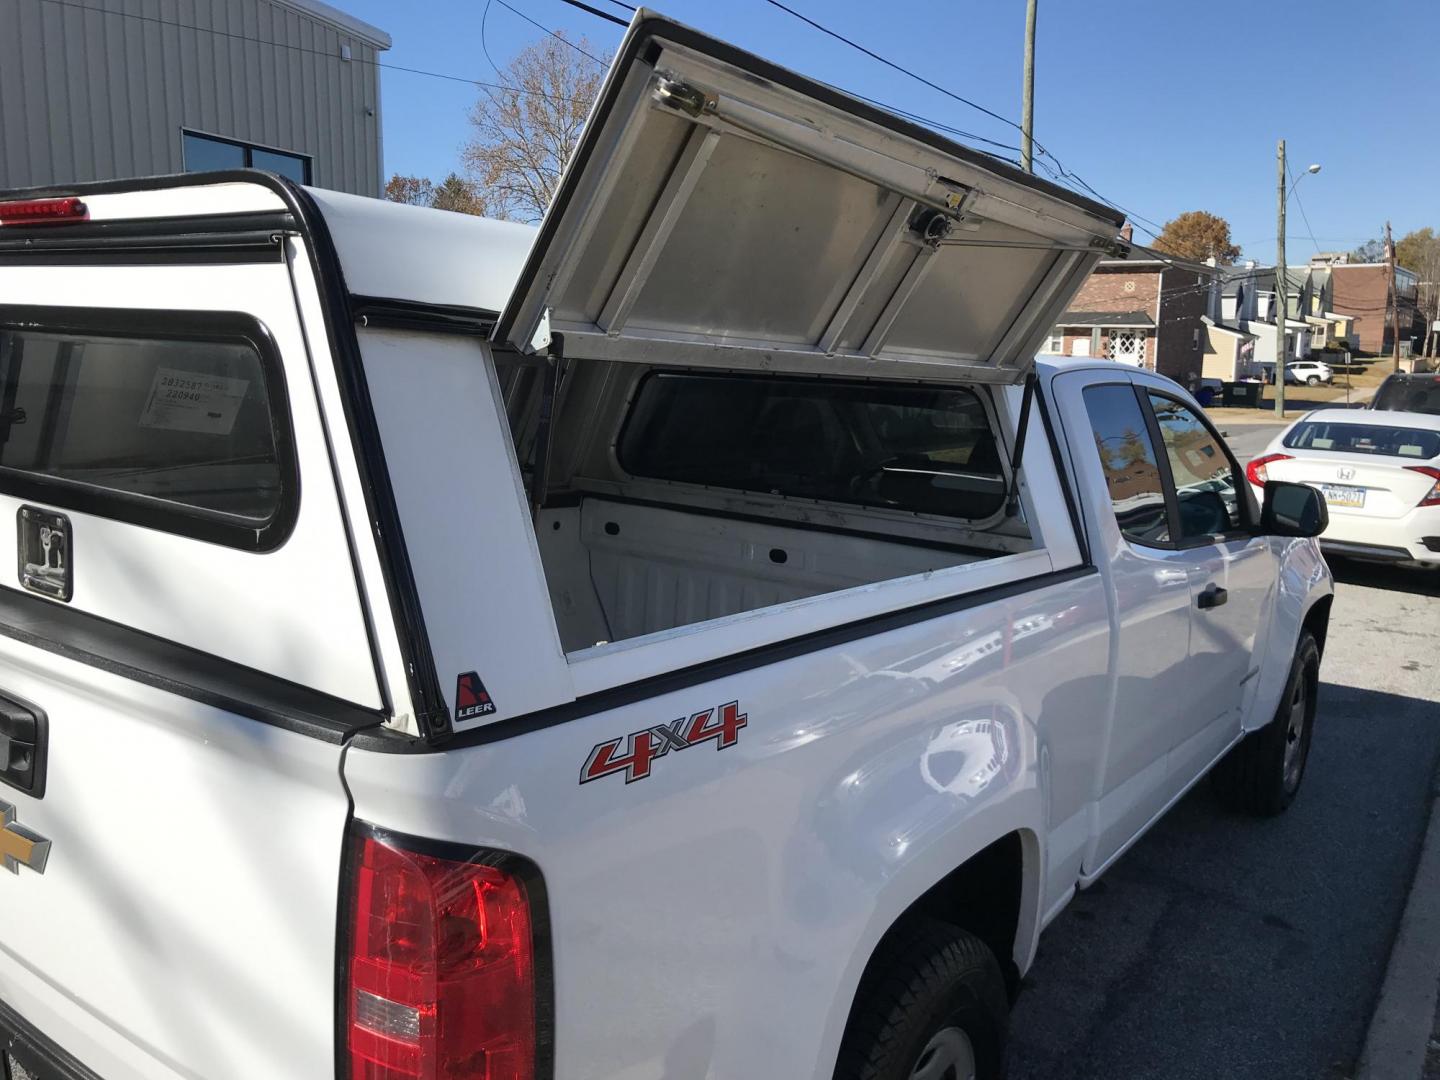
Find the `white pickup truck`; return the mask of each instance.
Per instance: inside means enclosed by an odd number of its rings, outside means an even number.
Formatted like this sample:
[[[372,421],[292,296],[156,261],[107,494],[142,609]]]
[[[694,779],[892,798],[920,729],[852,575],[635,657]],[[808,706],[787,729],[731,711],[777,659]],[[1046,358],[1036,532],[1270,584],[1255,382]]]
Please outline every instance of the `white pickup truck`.
[[[0,763],[0,1058],[14,1074],[49,1080],[661,1080],[919,1080],[1000,1074],[1008,1003],[1046,925],[1208,770],[1229,802],[1268,815],[1291,801],[1304,770],[1332,588],[1315,540],[1326,511],[1311,488],[1271,481],[1259,506],[1226,446],[1191,398],[1163,377],[1100,361],[1035,361],[1037,347],[1122,223],[1112,211],[681,26],[642,12],[628,34],[555,204],[540,230],[306,189],[262,173],[204,174],[9,194],[0,199],[0,501],[15,530],[1,530]]]

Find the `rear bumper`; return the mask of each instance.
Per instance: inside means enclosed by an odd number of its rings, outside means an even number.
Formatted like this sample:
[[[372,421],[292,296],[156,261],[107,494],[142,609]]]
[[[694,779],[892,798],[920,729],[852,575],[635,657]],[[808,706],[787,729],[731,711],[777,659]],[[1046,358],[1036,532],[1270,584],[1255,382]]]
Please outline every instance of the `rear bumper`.
[[[1328,553],[1366,559],[1390,561],[1404,561],[1440,565],[1440,514],[1430,508],[1416,510],[1400,518],[1389,519],[1332,513],[1329,526],[1320,539],[1322,548]]]
[[[51,1080],[103,1080],[84,1065],[29,1024],[4,1002],[0,1000],[0,1056],[7,1053],[29,1074]],[[0,1061],[0,1076],[6,1066]]]

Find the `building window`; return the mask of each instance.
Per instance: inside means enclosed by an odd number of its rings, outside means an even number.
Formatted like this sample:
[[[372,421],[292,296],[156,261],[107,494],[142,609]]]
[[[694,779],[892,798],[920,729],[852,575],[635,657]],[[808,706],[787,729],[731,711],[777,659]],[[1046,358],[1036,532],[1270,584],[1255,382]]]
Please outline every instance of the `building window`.
[[[183,135],[184,168],[186,172],[197,172],[251,168],[261,169],[277,173],[301,184],[311,184],[311,159],[306,156],[260,147],[236,141],[185,131]]]
[[[1047,340],[1044,350],[1045,354],[1059,355],[1063,355],[1064,351],[1064,334],[1062,329],[1057,328],[1052,331]]]

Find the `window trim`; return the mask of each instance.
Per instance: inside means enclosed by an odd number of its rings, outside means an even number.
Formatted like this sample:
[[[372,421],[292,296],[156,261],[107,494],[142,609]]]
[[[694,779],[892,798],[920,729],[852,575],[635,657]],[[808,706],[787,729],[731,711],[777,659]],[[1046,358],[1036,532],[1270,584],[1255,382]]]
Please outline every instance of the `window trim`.
[[[299,160],[303,166],[304,179],[300,182],[306,186],[313,184],[314,164],[314,156],[296,151],[279,147],[246,142],[238,139],[222,136],[191,128],[181,127],[181,169],[187,173],[192,172],[186,160],[185,145],[186,137],[191,136],[212,142],[230,145],[242,149],[244,156],[243,167],[247,169],[257,168],[253,163],[253,151],[259,151],[287,156]],[[201,173],[215,170],[193,170]]]
[[[1172,541],[1162,547],[1172,550],[1189,550],[1197,547],[1214,546],[1255,536],[1257,517],[1252,512],[1245,475],[1227,444],[1200,410],[1194,405],[1163,389],[1137,382],[1132,384],[1139,399],[1155,449],[1171,527]],[[1192,413],[1215,440],[1225,456],[1237,480],[1236,497],[1240,520],[1238,527],[1222,533],[1181,540],[1178,491],[1165,447],[1162,431],[1150,401],[1151,395],[1174,402]]]
[[[807,504],[839,509],[845,512],[892,514],[927,523],[985,531],[1005,518],[1004,500],[989,516],[973,518],[799,495],[777,495],[754,488],[741,488],[654,476],[633,472],[623,459],[621,449],[645,387],[656,376],[685,375],[709,378],[732,378],[754,381],[785,380],[808,384],[863,386],[898,386],[934,390],[962,390],[971,393],[980,406],[996,444],[1004,487],[1008,491],[1011,483],[1010,456],[1005,431],[1000,424],[994,403],[978,384],[960,383],[950,384],[919,380],[871,379],[843,376],[769,375],[757,372],[663,367],[657,367],[646,371],[630,388],[624,406],[624,415],[609,446],[610,463],[624,481],[674,486],[684,491],[713,491],[778,500],[790,505]],[[1033,540],[1038,537],[1034,525],[1030,525]]]
[[[291,535],[299,512],[300,482],[285,376],[277,345],[267,327],[254,316],[238,312],[181,310],[79,308],[0,304],[0,329],[47,333],[73,333],[125,338],[244,344],[256,351],[263,374],[280,479],[280,501],[268,520],[259,525],[239,517],[142,494],[107,489],[80,481],[47,476],[0,464],[0,494],[257,553],[276,551]]]

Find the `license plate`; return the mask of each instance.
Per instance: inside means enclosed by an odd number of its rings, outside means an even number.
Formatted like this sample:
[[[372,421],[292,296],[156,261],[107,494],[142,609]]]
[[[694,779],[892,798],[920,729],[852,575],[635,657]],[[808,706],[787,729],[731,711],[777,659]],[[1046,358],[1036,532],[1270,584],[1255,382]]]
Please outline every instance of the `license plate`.
[[[1364,488],[1349,486],[1329,485],[1321,485],[1321,490],[1328,504],[1341,507],[1364,508],[1366,492]]]

